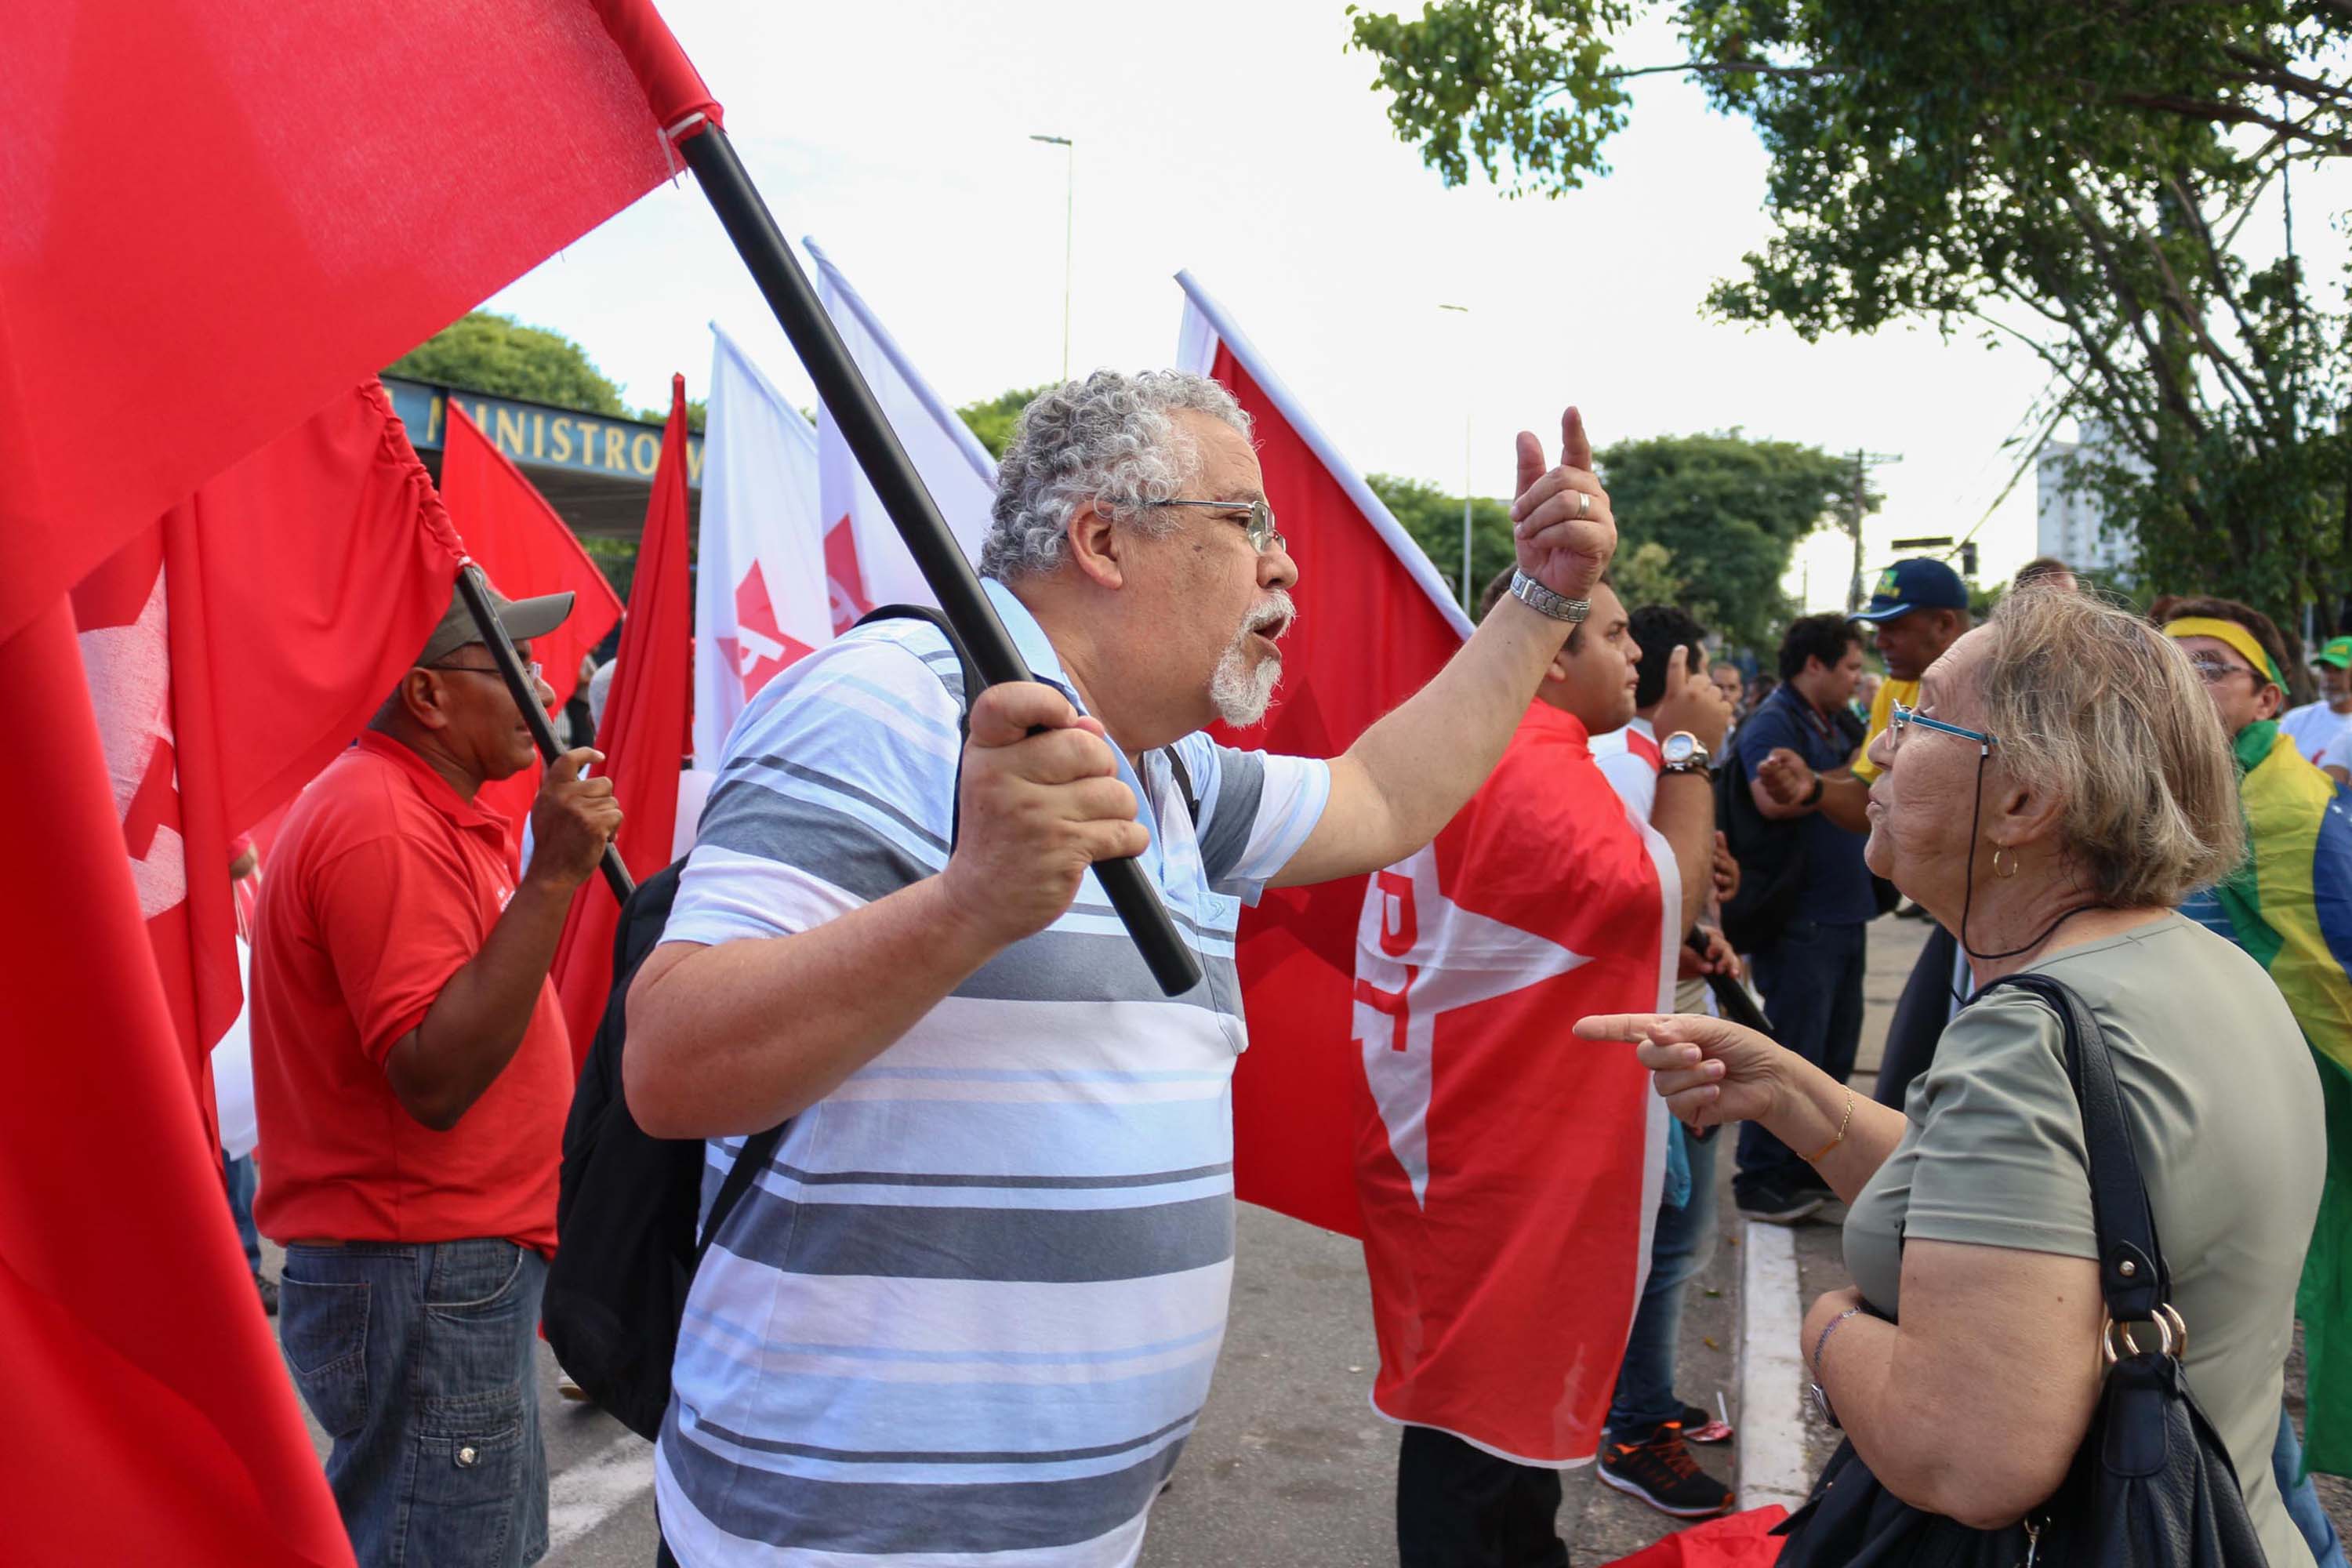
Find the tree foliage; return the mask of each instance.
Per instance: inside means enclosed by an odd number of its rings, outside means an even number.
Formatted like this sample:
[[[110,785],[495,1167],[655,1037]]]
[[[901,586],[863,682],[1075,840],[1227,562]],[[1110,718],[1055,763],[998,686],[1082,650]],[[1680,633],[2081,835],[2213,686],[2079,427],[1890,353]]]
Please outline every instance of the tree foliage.
[[[1558,195],[1604,169],[1601,144],[1626,122],[1629,78],[1665,71],[1699,79],[1716,107],[1750,121],[1769,153],[1769,241],[1709,294],[1711,310],[1731,321],[1784,321],[1810,339],[1906,319],[2024,344],[2050,367],[2042,434],[2073,413],[2103,445],[2076,472],[2136,543],[2145,582],[2231,594],[2286,615],[2314,599],[2331,607],[2352,585],[2352,442],[2344,418],[2352,360],[2341,281],[2322,296],[2294,258],[2257,265],[2243,226],[2258,203],[2304,165],[2352,152],[2352,3],[2341,0],[1435,0],[1417,20],[1355,12],[1354,44],[1375,57],[1394,126],[1450,182],[1478,169],[1515,192]],[[1615,39],[1643,12],[1666,14],[1685,46],[1681,60],[1621,59]]]
[[[1601,476],[1609,491],[1620,531],[1619,561],[1625,563],[1652,542],[1664,547],[1682,587],[1676,603],[1733,646],[1769,649],[1792,610],[1780,587],[1797,545],[1852,499],[1853,472],[1846,460],[1815,447],[1790,442],[1750,439],[1735,430],[1710,434],[1657,437],[1617,442],[1596,454]],[[1881,498],[1865,489],[1864,508],[1874,510]]]
[[[1001,458],[1011,439],[1020,414],[1035,397],[1050,388],[1040,386],[1010,389],[992,398],[965,405],[956,412],[992,456]]]
[[[520,324],[509,317],[476,310],[447,327],[388,367],[385,374],[614,416],[627,416],[617,384],[598,371],[582,346],[558,332]]]
[[[1368,485],[1430,557],[1456,599],[1461,598],[1464,520],[1464,500],[1425,481],[1375,472],[1365,477]],[[1510,519],[1505,502],[1478,497],[1472,501],[1472,555],[1469,600],[1465,606],[1473,615],[1488,582],[1513,563],[1516,554]]]

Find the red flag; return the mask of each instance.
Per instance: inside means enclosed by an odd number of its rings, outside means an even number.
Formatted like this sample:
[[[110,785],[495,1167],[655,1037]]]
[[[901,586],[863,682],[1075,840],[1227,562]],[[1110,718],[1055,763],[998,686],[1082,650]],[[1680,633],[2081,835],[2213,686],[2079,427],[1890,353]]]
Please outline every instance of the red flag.
[[[1178,275],[1189,299],[1179,363],[1220,381],[1251,415],[1268,500],[1301,566],[1297,626],[1284,638],[1284,682],[1264,725],[1225,742],[1310,756],[1338,756],[1375,720],[1424,685],[1459,648],[1471,627],[1422,551],[1326,439],[1229,318],[1187,273]],[[1346,1235],[1362,1234],[1353,1175],[1356,1131],[1352,1105],[1362,1076],[1353,1035],[1357,936],[1367,879],[1353,878],[1307,888],[1271,889],[1243,917],[1237,955],[1252,1038],[1265,1046],[1242,1055],[1234,1083],[1235,1181],[1238,1196]]]
[[[453,400],[449,402],[439,490],[468,552],[501,595],[516,599],[569,591],[575,595],[572,614],[554,631],[533,640],[531,658],[543,666],[542,677],[554,690],[552,710],[559,712],[579,685],[579,664],[621,617],[623,605],[601,572],[560,516]],[[531,765],[509,778],[483,784],[477,804],[506,817],[518,845],[544,767],[535,759]]]
[[[236,1242],[191,1077],[238,1005],[229,842],[296,789],[362,725],[446,604],[459,547],[380,387],[352,393],[212,480],[106,563],[79,590],[0,640],[0,722],[40,746],[40,765],[0,771],[0,814],[26,826],[14,847],[20,896],[0,904],[0,1035],[19,1043],[12,1093],[0,1098],[0,1384],[39,1421],[9,1423],[0,1440],[0,1489],[13,1552],[26,1560],[350,1564],[350,1551]]]
[[[640,881],[667,866],[673,843],[682,759],[691,744],[689,700],[693,651],[687,552],[688,427],[683,377],[674,375],[672,405],[642,537],[616,666],[596,742],[625,816],[616,843],[631,877]],[[612,946],[620,907],[601,884],[591,884],[573,900],[552,967],[578,1066],[583,1059],[605,1008],[612,978]]]
[[[719,111],[646,0],[415,0],[391,26],[375,8],[259,0],[85,0],[16,9],[8,31],[10,89],[0,100],[0,398],[1,637],[5,637],[191,491],[677,172],[662,131]]]
[[[286,802],[365,724],[446,606],[461,547],[381,387],[371,381],[214,479],[76,585],[71,601],[129,863],[189,1069],[201,1079],[206,1051],[241,1008],[227,870],[230,840]]]
[[[1492,777],[1429,847],[1376,875],[1361,907],[1356,970],[1356,1178],[1381,1359],[1372,1404],[1392,1420],[1444,1430],[1524,1464],[1560,1467],[1594,1456],[1644,1279],[1663,1181],[1668,1120],[1646,1072],[1627,1050],[1593,1052],[1570,1032],[1578,1016],[1670,1007],[1680,922],[1679,879],[1664,840],[1633,818],[1591,757],[1586,729],[1572,714],[1533,703]]]

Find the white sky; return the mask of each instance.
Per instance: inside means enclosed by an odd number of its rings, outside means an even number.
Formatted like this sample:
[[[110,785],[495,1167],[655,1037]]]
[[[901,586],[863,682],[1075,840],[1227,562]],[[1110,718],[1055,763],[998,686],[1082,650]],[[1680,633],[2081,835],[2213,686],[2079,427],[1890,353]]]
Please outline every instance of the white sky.
[[[1506,199],[1486,187],[1448,190],[1389,129],[1370,57],[1351,52],[1342,0],[1200,0],[1179,10],[1112,0],[869,0],[824,6],[757,0],[667,0],[663,12],[725,107],[730,130],[786,235],[823,244],[941,394],[957,404],[1058,375],[1062,343],[1065,153],[1027,135],[1060,133],[1076,141],[1073,370],[1166,364],[1174,355],[1180,267],[1193,269],[1357,466],[1462,487],[1466,405],[1477,493],[1508,493],[1514,430],[1533,427],[1554,447],[1560,405],[1579,402],[1597,439],[1720,429],[1902,457],[1874,476],[1888,503],[1866,526],[1874,571],[1895,537],[1966,533],[1989,510],[2021,458],[2026,410],[2046,378],[2029,353],[1904,328],[1808,346],[1787,330],[1753,331],[1705,320],[1703,295],[1765,238],[1763,151],[1746,123],[1709,113],[1697,89],[1671,77],[1643,79],[1628,129],[1606,146],[1612,175],[1562,199]],[[487,303],[579,339],[635,405],[661,406],[674,369],[699,396],[709,381],[709,320],[724,324],[803,406],[814,394],[699,195],[687,184],[656,193]],[[1979,531],[1984,581],[1996,582],[2035,552],[2031,473]],[[1811,608],[1843,605],[1848,545],[1827,532],[1802,550],[1790,588],[1810,577]],[[1677,58],[1661,27],[1629,45],[1630,64]],[[2307,245],[2324,236],[2300,186]]]

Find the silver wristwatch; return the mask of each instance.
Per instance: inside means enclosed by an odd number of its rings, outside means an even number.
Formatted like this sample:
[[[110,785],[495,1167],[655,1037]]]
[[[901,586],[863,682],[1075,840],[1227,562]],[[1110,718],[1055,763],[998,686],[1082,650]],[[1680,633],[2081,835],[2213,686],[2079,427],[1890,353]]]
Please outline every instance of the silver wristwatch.
[[[1590,613],[1590,600],[1567,598],[1555,593],[1524,572],[1515,570],[1509,591],[1511,595],[1550,618],[1570,624],[1582,623]]]
[[[1695,773],[1704,777],[1712,773],[1712,760],[1710,751],[1689,731],[1675,731],[1659,742],[1663,772],[1672,773]]]

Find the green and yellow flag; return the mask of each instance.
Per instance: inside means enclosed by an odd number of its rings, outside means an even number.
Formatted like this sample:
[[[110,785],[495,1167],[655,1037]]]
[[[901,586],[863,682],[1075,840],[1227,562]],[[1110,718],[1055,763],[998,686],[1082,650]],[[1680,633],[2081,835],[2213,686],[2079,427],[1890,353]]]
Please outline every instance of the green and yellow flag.
[[[2182,911],[2223,934],[2263,964],[2297,1019],[2320,1067],[2329,1152],[2326,1186],[2298,1295],[2307,1369],[2306,1463],[2313,1469],[2352,1476],[2352,808],[2345,793],[2305,759],[2273,721],[2250,725],[2236,740],[2242,807],[2249,831],[2250,858],[2228,881],[2184,903]]]

